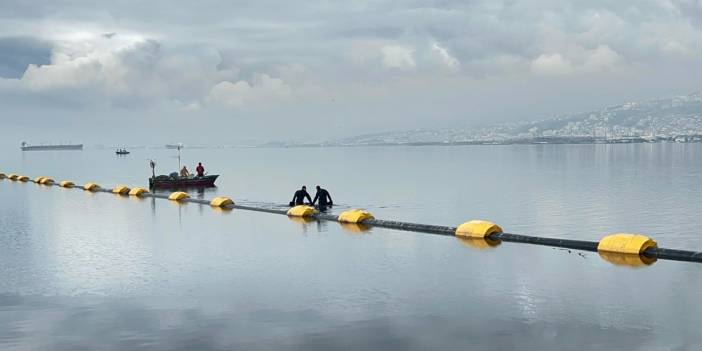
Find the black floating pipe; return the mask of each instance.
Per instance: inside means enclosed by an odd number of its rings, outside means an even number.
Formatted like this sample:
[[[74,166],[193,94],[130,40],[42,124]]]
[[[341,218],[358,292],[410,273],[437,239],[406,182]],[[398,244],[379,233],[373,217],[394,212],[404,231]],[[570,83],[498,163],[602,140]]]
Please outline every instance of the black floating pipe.
[[[660,259],[680,261],[694,262],[698,262],[702,263],[702,252],[698,252],[683,250],[660,248],[653,248],[646,250],[643,254],[648,257]]]
[[[422,224],[376,219],[368,219],[360,222],[365,225],[381,227],[406,231],[419,232],[451,236],[455,235],[456,228],[454,227],[441,226]]]
[[[599,242],[530,236],[508,233],[495,233],[486,237],[486,239],[563,248],[595,252],[598,251]],[[405,222],[376,219],[365,219],[358,224],[380,227],[398,230],[434,234],[454,237],[457,227],[431,225]],[[702,263],[702,252],[661,248],[649,248],[641,254],[646,257],[660,259]],[[227,209],[237,209],[283,215],[287,215],[287,210],[231,204],[221,207]],[[325,213],[318,213],[310,217],[318,220],[339,221],[336,215]],[[142,193],[142,197],[169,199],[169,194]],[[209,205],[211,200],[187,198],[180,201]],[[92,191],[111,193],[111,189],[100,188]],[[61,186],[57,183],[45,184],[51,186]],[[80,186],[72,189],[82,189]]]
[[[530,244],[548,246],[572,249],[596,252],[599,243],[595,242],[578,240],[573,240],[554,238],[529,236],[516,234],[504,233],[496,233],[489,236],[490,239],[495,239],[507,242],[526,243]]]

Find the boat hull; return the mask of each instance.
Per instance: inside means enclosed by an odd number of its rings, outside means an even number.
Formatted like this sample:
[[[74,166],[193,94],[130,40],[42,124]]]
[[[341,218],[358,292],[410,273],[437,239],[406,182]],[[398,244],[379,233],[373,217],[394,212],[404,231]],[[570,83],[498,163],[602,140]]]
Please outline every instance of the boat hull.
[[[25,146],[21,146],[21,151],[37,151],[60,150],[82,150],[83,146],[82,144],[76,144],[72,145],[37,145],[33,146],[29,145]]]
[[[180,178],[164,180],[160,180],[152,178],[149,178],[149,185],[151,188],[164,189],[173,189],[193,187],[215,187],[215,182],[219,175],[207,175],[202,177],[184,178]]]

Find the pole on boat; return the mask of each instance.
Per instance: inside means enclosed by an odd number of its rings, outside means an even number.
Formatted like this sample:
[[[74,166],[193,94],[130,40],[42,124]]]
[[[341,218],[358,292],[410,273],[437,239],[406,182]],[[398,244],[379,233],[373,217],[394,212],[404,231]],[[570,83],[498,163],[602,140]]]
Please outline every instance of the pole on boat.
[[[177,145],[178,155],[178,172],[182,169],[181,164],[181,153],[180,151],[182,147],[182,143],[178,143]]]

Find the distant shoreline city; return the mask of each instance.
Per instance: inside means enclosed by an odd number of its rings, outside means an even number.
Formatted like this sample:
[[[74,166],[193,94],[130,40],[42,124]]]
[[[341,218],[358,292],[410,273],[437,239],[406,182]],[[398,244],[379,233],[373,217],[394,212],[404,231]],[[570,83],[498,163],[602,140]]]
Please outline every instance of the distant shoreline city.
[[[683,143],[690,142],[702,142],[702,91],[676,97],[639,102],[631,102],[594,111],[563,116],[539,121],[507,123],[476,128],[425,129],[397,132],[377,133],[357,136],[327,143],[328,144],[348,146],[359,145],[461,145],[504,144],[611,144],[673,142]]]
[[[523,139],[468,141],[444,142],[420,142],[388,143],[343,144],[280,144],[252,146],[258,148],[294,148],[317,147],[353,147],[376,146],[450,146],[473,145],[548,145],[571,144],[626,144],[655,143],[698,143],[702,142],[702,135],[691,135],[687,136],[646,138],[638,137],[617,138],[605,139],[585,137],[543,137],[527,139]]]
[[[283,141],[258,142],[251,140],[228,145],[172,144],[130,146],[130,148],[161,148],[172,149],[185,148],[189,149],[202,148],[275,148],[310,147],[396,146],[509,145],[560,144],[624,144],[647,143],[702,143],[702,92],[669,98],[638,102],[631,102],[594,111],[569,115],[538,121],[505,123],[484,127],[436,129],[422,129],[374,133],[333,140],[310,142]],[[114,148],[114,146],[95,145],[95,148]]]
[[[433,146],[492,145],[553,145],[576,144],[586,145],[607,144],[632,144],[679,143],[702,143],[702,134],[671,137],[659,137],[651,138],[637,137],[615,138],[606,139],[587,137],[543,137],[524,139],[494,140],[447,142],[388,142],[343,144],[339,143],[291,143],[279,142],[251,145],[183,145],[182,149],[214,149],[257,148],[309,148],[342,147],[407,146]],[[162,145],[136,145],[128,147],[132,149],[173,149]],[[110,149],[116,147],[95,144],[94,149]]]

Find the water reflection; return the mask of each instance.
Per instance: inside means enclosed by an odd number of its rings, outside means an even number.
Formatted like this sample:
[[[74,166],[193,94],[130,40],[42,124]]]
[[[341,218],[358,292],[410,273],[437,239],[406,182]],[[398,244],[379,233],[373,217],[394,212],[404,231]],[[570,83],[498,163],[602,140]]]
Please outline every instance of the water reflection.
[[[316,224],[318,233],[327,232],[328,230],[328,229],[330,222],[328,221],[316,221],[317,225]]]
[[[152,216],[153,217],[157,216],[156,215],[156,198],[151,197],[149,201],[150,201],[150,205]]]
[[[218,213],[225,214],[230,214],[233,212],[233,208],[225,207],[211,207],[211,210]],[[201,205],[202,209],[203,208],[207,206]]]
[[[343,229],[347,232],[353,234],[361,234],[370,231],[371,227],[367,225],[365,225],[361,223],[339,223],[342,229]]]
[[[702,349],[702,304],[696,303],[702,287],[701,265],[664,261],[638,269],[622,269],[593,254],[535,246],[458,239],[374,228],[369,236],[366,228],[247,211],[221,212],[206,205],[182,205],[151,198],[126,201],[110,195],[0,181],[0,314],[0,350],[148,349],[487,349],[691,349]],[[702,207],[700,146],[642,146],[572,146],[457,148],[381,148],[286,150],[191,150],[202,159],[224,166],[218,188],[192,192],[195,197],[232,196],[239,203],[279,209],[287,208],[289,191],[304,183],[325,183],[346,207],[366,207],[378,217],[452,226],[471,218],[490,218],[510,232],[569,238],[598,240],[603,234],[623,230],[645,233],[658,240],[662,247],[702,248],[702,239],[697,235]],[[150,150],[134,149],[133,158],[120,160],[119,166],[93,149],[65,156],[61,153],[24,155],[0,152],[0,164],[21,165],[18,173],[101,183],[137,185],[146,182],[143,159],[152,156]],[[325,173],[313,167],[282,176],[280,171],[307,162],[311,157],[325,164]],[[628,266],[639,264],[631,257],[609,259]],[[483,164],[490,172],[476,172],[467,165]]]
[[[648,257],[643,255],[631,254],[618,253],[610,252],[598,252],[599,256],[605,260],[611,263],[619,266],[638,267],[643,267],[651,265],[658,260],[654,257]]]
[[[289,216],[288,219],[291,221],[299,224],[304,235],[308,234],[310,227],[312,223],[317,222],[314,219],[306,217]]]
[[[309,217],[289,216],[288,218],[290,221],[298,223],[303,225],[303,227],[308,226],[310,223],[317,222],[315,219]]]
[[[460,241],[461,244],[470,248],[482,250],[494,248],[500,245],[502,241],[488,238],[459,237],[455,238]]]
[[[465,324],[458,314],[436,315],[422,313],[389,317],[378,316],[342,321],[313,309],[274,310],[230,306],[219,311],[197,308],[161,307],[148,309],[134,301],[117,299],[94,303],[64,299],[53,301],[39,297],[22,298],[0,295],[0,306],[17,311],[14,320],[4,320],[4,327],[0,331],[0,342],[9,350],[23,349],[12,345],[27,346],[26,349],[47,350],[108,349],[131,350],[209,350],[240,349],[270,350],[274,349],[319,350],[351,349],[358,350],[449,350],[453,349],[492,350],[595,350],[604,345],[606,349],[621,350],[690,349],[694,349],[695,344],[656,338],[652,331],[632,326],[616,326],[603,328],[601,324],[587,320],[551,321],[540,320],[526,325],[524,320],[492,314],[481,315],[479,320]],[[490,311],[497,312],[500,308],[488,307]]]

